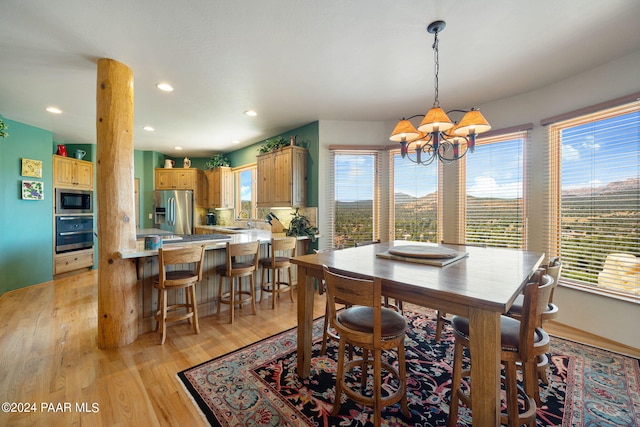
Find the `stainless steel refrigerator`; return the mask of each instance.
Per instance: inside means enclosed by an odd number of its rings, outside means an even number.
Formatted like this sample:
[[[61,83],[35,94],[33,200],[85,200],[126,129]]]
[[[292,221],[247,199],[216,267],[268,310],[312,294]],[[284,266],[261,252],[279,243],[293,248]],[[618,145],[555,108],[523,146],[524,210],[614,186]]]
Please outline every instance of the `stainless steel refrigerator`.
[[[192,190],[161,190],[153,192],[154,216],[154,226],[163,230],[170,231],[178,235],[187,235],[193,233],[194,219],[194,199]]]

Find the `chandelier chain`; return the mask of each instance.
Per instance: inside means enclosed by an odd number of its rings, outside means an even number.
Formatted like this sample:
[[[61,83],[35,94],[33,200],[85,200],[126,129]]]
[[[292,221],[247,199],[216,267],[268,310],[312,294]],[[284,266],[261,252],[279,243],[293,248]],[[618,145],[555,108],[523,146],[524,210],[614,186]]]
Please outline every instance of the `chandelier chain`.
[[[438,78],[439,74],[439,61],[438,38],[438,33],[437,30],[434,34],[434,42],[432,46],[434,53],[434,75],[435,97],[433,106],[437,108],[439,105],[439,82]]]

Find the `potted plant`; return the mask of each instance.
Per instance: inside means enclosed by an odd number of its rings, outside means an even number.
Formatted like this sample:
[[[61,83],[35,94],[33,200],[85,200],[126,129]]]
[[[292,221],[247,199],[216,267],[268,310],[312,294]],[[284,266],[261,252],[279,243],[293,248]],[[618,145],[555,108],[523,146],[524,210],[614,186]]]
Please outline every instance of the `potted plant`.
[[[229,162],[227,158],[222,154],[215,154],[210,160],[206,162],[206,166],[210,169],[214,169],[222,166],[227,167],[229,166]]]
[[[309,237],[312,241],[316,242],[316,236],[318,233],[318,228],[311,225],[311,223],[307,217],[299,213],[299,208],[296,208],[295,212],[291,214],[293,217],[291,221],[288,229],[284,229],[287,236],[304,236]]]
[[[263,154],[271,152],[279,149],[286,146],[290,145],[289,140],[281,136],[276,137],[265,140],[264,144],[259,148],[259,154]]]

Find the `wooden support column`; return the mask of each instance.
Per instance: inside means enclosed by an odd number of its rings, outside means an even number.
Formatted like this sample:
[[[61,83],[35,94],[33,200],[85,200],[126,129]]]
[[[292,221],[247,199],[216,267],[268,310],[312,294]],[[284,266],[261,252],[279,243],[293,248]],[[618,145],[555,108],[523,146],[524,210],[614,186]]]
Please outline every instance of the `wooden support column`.
[[[137,285],[135,264],[116,255],[118,250],[135,248],[134,168],[133,127],[134,106],[133,73],[127,66],[111,59],[99,59],[97,66],[97,115],[96,119],[97,137],[97,171],[96,186],[97,192],[98,256],[98,346],[102,349],[111,349],[124,346],[134,341],[138,335]]]

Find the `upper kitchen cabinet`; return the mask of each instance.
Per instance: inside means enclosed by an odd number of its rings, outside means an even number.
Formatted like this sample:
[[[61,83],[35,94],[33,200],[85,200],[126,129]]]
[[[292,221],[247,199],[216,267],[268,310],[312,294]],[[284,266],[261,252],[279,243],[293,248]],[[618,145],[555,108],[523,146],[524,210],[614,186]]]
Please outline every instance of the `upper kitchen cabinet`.
[[[230,167],[217,167],[205,172],[207,178],[208,190],[208,208],[225,208],[232,209],[234,206],[234,177]]]
[[[94,184],[94,164],[91,162],[58,155],[53,155],[53,179],[55,188],[68,188],[93,190]]]
[[[195,202],[196,206],[204,207],[208,204],[206,200],[207,194],[207,179],[204,171],[193,168],[155,168],[155,182],[154,186],[155,190],[193,190]]]
[[[289,146],[275,151],[257,156],[257,178],[258,184],[257,207],[306,207],[307,149],[296,146]]]

